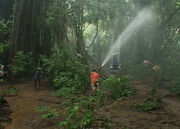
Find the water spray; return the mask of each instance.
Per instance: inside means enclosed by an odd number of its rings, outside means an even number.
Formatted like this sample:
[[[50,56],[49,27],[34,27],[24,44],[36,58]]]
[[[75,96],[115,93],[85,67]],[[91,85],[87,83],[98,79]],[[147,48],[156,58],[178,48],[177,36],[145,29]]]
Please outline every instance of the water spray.
[[[120,53],[120,50],[123,44],[127,42],[130,37],[132,37],[133,34],[142,28],[142,27],[147,25],[152,22],[154,17],[153,12],[154,11],[150,8],[144,8],[143,10],[138,13],[138,14],[134,19],[128,26],[121,34],[117,39],[113,45],[111,47],[106,57],[101,66],[102,67],[109,61],[111,57]]]

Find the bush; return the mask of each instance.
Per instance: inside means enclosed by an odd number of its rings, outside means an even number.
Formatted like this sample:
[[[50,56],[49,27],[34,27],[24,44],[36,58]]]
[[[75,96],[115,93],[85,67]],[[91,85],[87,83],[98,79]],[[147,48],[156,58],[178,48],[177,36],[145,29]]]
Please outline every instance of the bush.
[[[177,93],[178,96],[180,96],[180,78],[177,78],[173,80],[172,83],[172,91],[176,93]]]
[[[25,78],[29,75],[30,75],[34,73],[36,68],[35,69],[34,57],[33,59],[33,54],[34,53],[30,52],[26,54],[22,51],[18,51],[20,52],[17,52],[14,58],[13,63],[14,64],[10,64],[9,67],[9,68],[11,72],[11,76],[12,76],[17,79],[20,79],[21,80]]]
[[[66,107],[67,113],[66,111],[67,118],[62,121],[58,123],[58,126],[65,128],[72,129],[76,129],[91,128],[93,125],[94,120],[95,120],[97,108],[95,105],[96,101],[95,97],[86,98],[82,97],[78,97],[80,98],[72,98],[68,100],[70,101],[66,101],[66,103],[62,104]]]
[[[48,59],[49,58],[42,57],[42,61],[44,66],[46,66],[46,69],[49,79],[53,86],[53,88],[57,90],[64,87],[73,87],[78,90],[81,91],[85,91],[90,83],[89,73],[88,68],[86,65],[81,64],[80,60],[75,57],[73,59],[72,56],[67,54],[67,53],[64,52],[60,54],[53,56],[52,57]]]
[[[5,94],[7,96],[16,96],[18,93],[17,89],[16,89],[12,87],[7,89],[6,89],[3,94]]]
[[[122,97],[126,97],[130,96],[134,94],[134,89],[131,88],[130,83],[129,77],[125,76],[121,77],[110,77],[105,80],[101,81],[100,82],[101,87],[102,85],[102,90],[103,94],[110,96],[113,99],[117,99]]]
[[[33,120],[33,123],[38,121],[41,120],[47,119],[51,119],[55,117],[58,117],[59,115],[59,114],[56,110],[56,109],[50,107],[44,106],[40,107],[36,107],[35,110],[36,112],[44,114],[38,118]]]
[[[81,93],[81,91],[79,91],[73,87],[69,88],[71,87],[64,87],[56,91],[55,92],[53,95],[58,97],[62,97],[69,98],[73,95],[76,95]]]
[[[151,97],[146,99],[144,102],[137,104],[133,105],[133,108],[138,111],[143,111],[147,112],[149,111],[158,110],[162,108],[162,95],[157,92],[156,90],[152,90],[150,96],[151,94]]]
[[[157,100],[151,99],[153,98],[149,98],[147,99],[142,103],[136,104],[135,104],[133,108],[138,111],[145,111],[146,112],[156,110],[161,109],[161,103],[156,101]]]

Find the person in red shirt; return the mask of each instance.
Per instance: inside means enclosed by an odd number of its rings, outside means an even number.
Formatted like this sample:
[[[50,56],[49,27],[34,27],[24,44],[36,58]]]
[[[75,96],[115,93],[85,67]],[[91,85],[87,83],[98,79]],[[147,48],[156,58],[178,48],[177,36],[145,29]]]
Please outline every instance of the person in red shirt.
[[[92,94],[95,94],[97,89],[97,82],[100,77],[100,76],[96,70],[94,68],[91,73],[91,84]]]

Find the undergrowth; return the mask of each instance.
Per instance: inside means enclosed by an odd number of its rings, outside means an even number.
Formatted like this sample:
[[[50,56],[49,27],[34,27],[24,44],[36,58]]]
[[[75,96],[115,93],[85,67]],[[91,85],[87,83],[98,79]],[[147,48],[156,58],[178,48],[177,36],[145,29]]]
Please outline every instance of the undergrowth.
[[[151,97],[150,97],[146,99],[145,100],[144,102],[133,105],[133,109],[137,110],[138,111],[142,111],[147,112],[161,109],[162,107],[162,97],[159,93],[158,94],[156,90],[152,90],[151,93]]]
[[[100,81],[101,89],[100,93],[101,91],[102,93],[101,92],[102,97],[109,97],[115,100],[123,97],[128,97],[134,95],[135,91],[130,85],[130,80],[128,76],[117,77],[113,77],[113,76],[108,78],[104,80],[102,80]]]
[[[17,79],[15,80],[23,80],[27,78],[27,77],[31,77],[33,73],[34,73],[36,69],[35,64],[34,56],[32,52],[26,53],[22,52],[24,51],[20,51],[16,53],[14,58],[13,60],[13,64],[9,64],[8,67],[10,69],[11,79],[13,80]]]
[[[59,115],[59,114],[56,109],[53,108],[49,106],[44,106],[40,107],[36,107],[35,110],[36,112],[41,113],[43,114],[38,118],[32,121],[33,123],[38,121],[41,120],[47,119],[51,119],[55,117],[58,117]]]
[[[177,78],[173,80],[172,81],[172,91],[175,92],[180,98],[180,77],[178,78]]]
[[[80,58],[79,60],[76,56],[72,56],[65,51],[57,55],[52,56],[51,58],[47,58],[42,56],[41,59],[43,63],[43,64],[46,68],[47,73],[49,80],[50,83],[53,89],[58,90],[62,88],[70,88],[74,87],[77,90],[83,92],[88,88],[88,84],[90,84],[89,73],[89,67],[81,63]]]
[[[3,94],[5,94],[7,96],[16,96],[18,93],[17,89],[12,87],[10,88],[9,88],[5,90],[4,90]]]

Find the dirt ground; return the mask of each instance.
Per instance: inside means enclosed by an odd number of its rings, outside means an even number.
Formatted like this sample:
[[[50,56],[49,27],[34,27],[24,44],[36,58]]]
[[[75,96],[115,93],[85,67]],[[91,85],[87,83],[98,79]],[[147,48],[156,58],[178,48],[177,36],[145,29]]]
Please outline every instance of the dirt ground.
[[[180,99],[175,96],[170,92],[166,89],[158,88],[148,83],[136,82],[132,83],[132,85],[136,90],[136,95],[130,98],[129,98],[122,100],[117,103],[113,103],[108,105],[102,110],[103,114],[108,118],[113,121],[112,124],[112,128],[121,129],[180,129]],[[156,89],[158,93],[164,96],[162,100],[163,102],[163,109],[155,111],[148,112],[144,112],[136,111],[132,108],[132,105],[142,102],[149,97],[152,90],[152,89]]]
[[[10,106],[12,113],[10,117],[12,120],[12,122],[10,124],[6,123],[5,129],[54,129],[56,124],[57,123],[53,123],[50,121],[42,121],[44,122],[39,121],[35,123],[32,121],[39,117],[39,113],[37,113],[35,112],[35,108],[43,106],[49,106],[60,109],[60,104],[61,102],[62,101],[57,98],[52,96],[52,92],[45,87],[41,87],[39,90],[35,89],[33,85],[33,82],[26,82],[22,84],[10,85],[1,87],[1,91],[8,87],[12,87],[12,86],[16,88],[18,92],[18,95],[13,97],[6,97],[6,99],[8,102]],[[53,121],[56,122],[58,121]]]
[[[114,129],[180,129],[180,99],[172,94],[172,93],[165,89],[160,89],[147,82],[146,83],[138,82],[132,82],[132,86],[136,89],[136,94],[132,97],[122,100],[114,102],[110,102],[105,106],[101,109],[100,113],[105,115],[109,119],[113,122],[109,125]],[[9,123],[5,123],[5,129],[55,129],[57,122],[61,120],[60,116],[56,119],[49,121],[40,121],[33,123],[32,121],[39,117],[39,113],[35,113],[35,108],[39,106],[43,106],[44,105],[53,107],[58,109],[61,115],[63,113],[63,109],[60,105],[63,101],[62,99],[52,96],[52,91],[48,90],[47,88],[43,86],[38,90],[35,89],[32,82],[26,82],[22,84],[6,85],[0,87],[0,91],[1,91],[8,87],[15,87],[18,91],[18,95],[13,97],[5,97],[9,104],[12,112],[10,116],[13,122]],[[157,111],[147,112],[140,112],[133,110],[132,105],[137,103],[142,102],[147,98],[148,98],[150,93],[153,89],[158,89],[157,91],[164,96],[163,99],[163,109]]]

